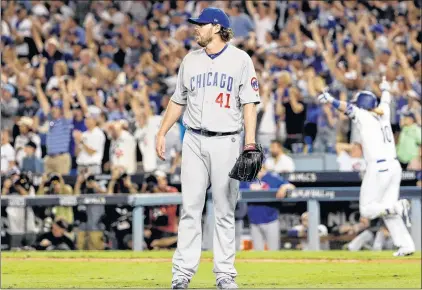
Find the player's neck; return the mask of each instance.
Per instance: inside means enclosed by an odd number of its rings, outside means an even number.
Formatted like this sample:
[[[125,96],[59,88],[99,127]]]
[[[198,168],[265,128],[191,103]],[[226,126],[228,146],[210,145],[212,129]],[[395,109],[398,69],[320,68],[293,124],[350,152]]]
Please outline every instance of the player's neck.
[[[209,54],[216,54],[220,52],[226,45],[226,43],[222,41],[211,41],[213,42],[209,43],[205,49],[206,53]]]

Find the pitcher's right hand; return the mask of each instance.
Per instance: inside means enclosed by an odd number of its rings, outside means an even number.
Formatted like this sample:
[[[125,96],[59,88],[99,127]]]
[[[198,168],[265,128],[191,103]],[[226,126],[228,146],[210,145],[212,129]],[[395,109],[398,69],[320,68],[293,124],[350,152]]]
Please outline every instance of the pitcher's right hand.
[[[157,135],[156,138],[156,152],[159,158],[164,161],[165,159],[165,136],[163,135]]]

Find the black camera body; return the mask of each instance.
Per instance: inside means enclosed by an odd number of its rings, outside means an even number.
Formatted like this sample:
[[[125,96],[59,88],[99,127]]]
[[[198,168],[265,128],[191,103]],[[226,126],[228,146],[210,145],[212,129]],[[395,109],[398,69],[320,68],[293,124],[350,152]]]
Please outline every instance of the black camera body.
[[[154,189],[158,184],[157,178],[153,175],[151,175],[147,177],[145,181],[147,185],[146,190],[147,192],[151,192],[152,193]]]
[[[151,221],[153,226],[167,226],[168,224],[168,217],[166,213],[160,208],[157,207],[152,209],[152,221]]]
[[[29,191],[32,185],[32,182],[29,176],[25,173],[21,173],[19,178],[15,181],[14,186],[20,186],[26,190],[27,191]]]
[[[45,184],[46,187],[50,187],[51,184],[55,181],[60,181],[60,176],[54,173],[51,173],[46,183]]]

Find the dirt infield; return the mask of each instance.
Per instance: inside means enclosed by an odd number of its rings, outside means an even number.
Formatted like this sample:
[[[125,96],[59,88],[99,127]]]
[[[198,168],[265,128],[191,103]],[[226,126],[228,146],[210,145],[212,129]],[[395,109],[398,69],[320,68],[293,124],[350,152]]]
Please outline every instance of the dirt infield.
[[[420,259],[370,259],[293,259],[247,259],[238,258],[235,262],[242,263],[290,263],[297,264],[324,263],[357,264],[361,263],[368,264],[374,263],[376,264],[380,263],[401,264],[422,264]],[[53,257],[49,258],[43,257],[44,258],[36,257],[5,257],[0,259],[2,262],[13,261],[49,261],[53,260],[56,262],[121,262],[144,263],[149,263],[153,262],[158,263],[171,263],[173,259],[167,258],[67,258]],[[212,262],[212,258],[202,258],[201,262]]]

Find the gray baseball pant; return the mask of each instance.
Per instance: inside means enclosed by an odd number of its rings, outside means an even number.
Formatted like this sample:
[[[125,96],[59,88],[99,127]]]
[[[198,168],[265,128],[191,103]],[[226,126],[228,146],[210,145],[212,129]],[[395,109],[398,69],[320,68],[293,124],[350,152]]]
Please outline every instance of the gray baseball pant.
[[[198,268],[201,254],[201,242],[202,229],[201,225],[202,211],[204,206],[207,189],[211,183],[215,221],[213,236],[214,270],[217,281],[226,277],[236,277],[237,273],[234,264],[236,250],[235,239],[235,210],[239,195],[239,182],[229,177],[229,173],[240,153],[240,135],[235,135],[207,137],[186,130],[183,143],[181,174],[183,208],[181,214],[179,225],[177,248],[173,257],[173,280],[183,277],[191,280]]]
[[[251,236],[254,250],[261,251],[265,250],[265,242],[269,250],[280,250],[280,224],[279,219],[272,222],[264,224],[250,224],[251,230]]]

